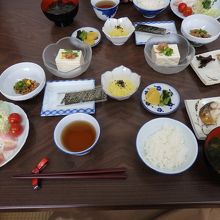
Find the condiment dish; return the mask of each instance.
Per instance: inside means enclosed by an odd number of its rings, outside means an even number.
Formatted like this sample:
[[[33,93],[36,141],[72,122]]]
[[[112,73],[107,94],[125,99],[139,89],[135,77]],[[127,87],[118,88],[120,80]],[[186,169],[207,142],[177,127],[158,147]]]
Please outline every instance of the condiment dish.
[[[22,101],[27,100],[32,98],[41,92],[45,85],[46,79],[45,73],[42,67],[35,63],[29,62],[22,62],[13,65],[6,69],[0,76],[0,92],[7,98],[11,100],[18,101]],[[24,79],[35,81],[40,84],[34,89],[26,94],[17,94],[14,88],[15,84]]]
[[[193,46],[188,42],[186,38],[178,34],[171,33],[173,34],[169,34],[158,36],[154,36],[147,40],[146,45],[145,43],[144,53],[145,59],[149,66],[156,71],[160,73],[167,74],[172,74],[180,72],[184,70],[190,63],[194,57],[195,55],[195,50]],[[156,64],[154,60],[153,61],[152,50],[153,46],[161,44],[161,43],[170,44],[176,44],[178,48],[180,56],[180,58],[178,64],[174,65],[165,64],[161,65]]]
[[[115,68],[111,71],[104,72],[101,76],[101,82],[104,92],[109,96],[114,99],[121,101],[129,98],[137,91],[140,84],[141,76],[136,73],[133,72],[128,68],[124,66],[120,66]]]
[[[179,106],[180,102],[180,98],[179,94],[176,89],[169,85],[164,83],[154,83],[150,85],[149,85],[145,88],[144,89],[141,96],[141,101],[145,109],[150,112],[157,115],[167,115],[172,113],[176,111]],[[148,102],[148,101],[152,100],[152,102],[157,102],[157,104]],[[152,94],[151,90],[152,91],[154,92]]]
[[[58,77],[65,78],[73,78],[78,76],[85,72],[88,68],[91,62],[92,56],[92,50],[90,46],[84,43],[80,40],[76,38],[72,37],[65,37],[54,43],[50,44],[44,48],[42,56],[43,60],[45,66],[49,72]],[[57,67],[55,60],[58,53],[60,49],[71,50],[77,50],[82,52],[83,62],[80,66],[69,71],[65,72],[58,70]]]
[[[121,0],[112,0],[107,2],[112,3],[108,5],[104,2],[106,1],[98,0],[91,0],[91,4],[95,13],[98,18],[104,21],[115,16],[116,12],[117,12],[120,1]]]
[[[170,1],[168,0],[150,1],[152,0],[133,0],[133,3],[135,7],[144,17],[148,18],[152,18],[158,15],[159,14],[169,6]],[[162,3],[157,5],[157,1],[158,3]]]
[[[182,172],[190,168],[195,161],[198,153],[198,144],[196,139],[194,135],[190,129],[184,124],[176,120],[168,118],[158,118],[147,122],[141,127],[137,135],[136,142],[137,153],[145,165],[158,172],[166,174],[177,174]]]
[[[219,38],[220,32],[220,23],[214,18],[213,17],[201,14],[196,14],[189,16],[183,20],[182,24],[181,25],[181,31],[183,35],[184,36],[195,46],[201,46],[210,43],[214,41]],[[205,31],[210,35],[210,36],[206,38],[198,37],[194,36],[190,34],[190,30],[191,31],[197,29]]]
[[[131,21],[130,21],[128,17],[123,17],[118,19],[112,18],[108,19],[105,23],[102,29],[102,30],[107,38],[109,40],[115,45],[123,45],[131,36],[135,30],[135,28]],[[118,29],[122,30],[122,34],[123,32],[126,33],[121,35],[115,36],[111,35],[111,33],[114,29]]]
[[[99,138],[100,134],[100,127],[98,122],[93,116],[83,113],[75,113],[66,116],[61,120],[59,122],[56,126],[54,132],[54,141],[56,145],[59,149],[65,153],[73,155],[80,156],[87,154],[94,148]],[[69,132],[70,136],[68,138],[67,142],[72,142],[71,150],[65,146],[63,138],[63,132],[66,127],[72,123],[77,123],[80,122],[87,123],[93,129],[95,134],[94,139],[89,146],[85,145],[84,150],[76,150],[82,143],[84,140],[89,139],[90,135],[88,132],[88,128],[80,128],[75,132],[78,132],[74,134]],[[78,140],[74,139],[74,136],[77,136]],[[74,128],[69,128],[72,129]]]

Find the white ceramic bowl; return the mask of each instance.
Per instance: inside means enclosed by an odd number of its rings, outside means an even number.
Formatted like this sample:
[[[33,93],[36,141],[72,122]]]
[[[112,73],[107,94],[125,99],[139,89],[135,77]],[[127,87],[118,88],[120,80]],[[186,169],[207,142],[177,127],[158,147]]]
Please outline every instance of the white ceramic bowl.
[[[112,18],[108,19],[105,23],[102,29],[102,30],[107,38],[109,40],[115,45],[123,45],[131,36],[135,30],[135,28],[132,23],[129,19],[128,17],[123,17],[118,19]],[[116,26],[120,26],[129,32],[127,36],[123,36],[113,37],[109,35],[110,31],[112,31]]]
[[[62,151],[68,154],[79,156],[85,155],[86,154],[90,152],[95,146],[99,138],[100,134],[100,127],[98,121],[92,116],[88,114],[82,113],[76,113],[66,116],[61,120],[59,122],[56,126],[54,132],[54,141],[57,147]],[[69,124],[75,121],[85,121],[89,123],[95,128],[96,134],[96,138],[92,145],[85,150],[84,151],[80,151],[74,152],[75,151],[70,151],[63,146],[61,139],[61,135],[64,128]]]
[[[95,13],[99,19],[103,20],[104,21],[115,16],[116,13],[120,2],[120,0],[110,0],[116,4],[112,7],[108,8],[100,8],[96,6],[97,3],[102,1],[104,0],[91,0],[91,4]]]
[[[153,0],[141,0],[143,1],[137,0],[133,0],[133,3],[135,7],[144,17],[148,18],[152,18],[156,16],[160,13],[167,8],[170,2],[170,0],[161,0],[157,1]],[[160,1],[164,3],[161,5],[155,5],[157,4],[155,3]],[[145,3],[147,4],[145,5],[143,5],[142,2]],[[154,3],[156,4],[153,4]]]
[[[48,45],[44,50],[42,56],[44,64],[48,71],[55,75],[56,76],[63,78],[73,78],[78,76],[85,72],[88,68],[91,62],[92,56],[92,50],[90,46],[84,43],[80,40],[76,38],[72,37],[64,37],[55,43]],[[59,49],[81,50],[84,59],[84,63],[80,66],[74,69],[67,72],[63,72],[58,70],[55,62],[55,59],[58,53]]]
[[[140,129],[137,136],[136,141],[136,146],[138,154],[141,159],[146,165],[152,169],[161,173],[168,174],[175,174],[180,173],[190,168],[195,161],[198,153],[198,144],[196,139],[194,135],[190,129],[187,126],[180,122],[176,120],[168,118],[158,118],[150,121],[144,124]],[[149,160],[147,158],[144,150],[146,143],[152,135],[163,127],[165,125],[175,127],[177,128],[183,137],[185,146],[187,150],[186,153],[186,157],[185,161],[178,166],[174,168],[170,169],[164,167],[164,168],[158,166],[154,164]],[[157,162],[155,158],[151,158],[154,159],[156,163]]]
[[[101,82],[104,92],[110,97],[120,101],[123,100],[130,98],[137,90],[140,84],[140,80],[141,78],[137,73],[133,73],[130,69],[124,66],[120,66],[110,71],[108,71],[102,74],[101,77]],[[110,83],[115,80],[124,80],[126,79],[130,81],[134,84],[135,89],[129,94],[125,96],[114,96],[109,92],[108,88]]]
[[[30,99],[37,95],[44,88],[46,80],[45,73],[41,66],[37,64],[30,62],[22,62],[13,65],[6,69],[0,76],[0,92],[7,98],[11,100],[18,101],[22,101]],[[25,78],[28,79],[34,80],[39,83],[39,85],[36,89],[29,93],[24,95],[18,94],[15,93],[14,88],[13,88],[16,83],[17,82]]]
[[[145,59],[151,68],[158,72],[165,74],[172,74],[180,72],[184,70],[190,63],[194,57],[195,55],[195,50],[193,46],[188,42],[186,38],[178,34],[172,34],[160,35],[152,37],[148,39],[145,45],[144,52]],[[170,66],[160,65],[155,64],[155,63],[152,58],[152,49],[153,45],[156,45],[163,42],[169,44],[177,44],[179,50],[180,56],[180,60],[178,65],[174,65]]]
[[[196,14],[186,17],[182,22],[181,27],[181,31],[182,33],[194,46],[198,46],[210,43],[214,41],[219,37],[220,33],[220,23],[214,18],[210,16],[200,14]],[[189,31],[194,29],[202,29],[207,31],[211,36],[212,37],[207,38],[203,38],[192,36]]]

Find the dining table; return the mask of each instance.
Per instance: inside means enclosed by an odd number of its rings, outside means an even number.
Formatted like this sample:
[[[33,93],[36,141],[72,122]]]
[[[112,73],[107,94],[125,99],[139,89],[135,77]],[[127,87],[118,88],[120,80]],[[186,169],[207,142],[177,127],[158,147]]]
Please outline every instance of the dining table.
[[[56,125],[65,116],[54,116],[42,117],[40,113],[44,96],[44,89],[36,96],[31,99],[23,101],[15,101],[9,100],[0,93],[0,99],[20,106],[26,113],[29,120],[29,132],[26,142],[18,154],[9,162],[0,168],[0,210],[4,211],[11,210],[35,210],[80,208],[103,209],[160,209],[181,208],[220,207],[220,176],[212,170],[206,160],[203,149],[204,141],[198,140],[198,155],[193,165],[184,172],[173,175],[162,174],[147,167],[139,157],[136,148],[136,138],[139,130],[146,122],[159,117],[166,117],[180,121],[193,130],[183,101],[187,99],[196,99],[219,96],[219,84],[206,86],[198,77],[190,65],[181,72],[174,74],[162,74],[155,71],[147,64],[144,55],[144,45],[136,45],[134,33],[126,43],[120,46],[113,45],[105,36],[102,30],[104,22],[97,17],[90,2],[86,0],[79,0],[79,11],[71,24],[64,27],[59,27],[45,17],[41,9],[41,0],[26,0],[14,1],[0,1],[0,74],[11,65],[22,62],[32,62],[38,64],[44,69],[47,81],[94,79],[96,85],[101,85],[101,74],[122,65],[130,69],[141,76],[141,82],[137,92],[128,99],[120,101],[108,97],[107,101],[96,103],[94,116],[99,123],[101,128],[100,137],[94,149],[88,154],[81,156],[70,155],[61,151],[56,147],[53,136]],[[92,27],[98,29],[101,34],[101,40],[99,44],[92,48],[92,59],[88,69],[84,73],[77,77],[69,79],[63,79],[52,74],[45,68],[42,57],[43,50],[46,46],[72,34],[76,30],[82,27]],[[30,172],[42,158],[48,158],[48,163],[43,172],[71,170],[86,170],[124,167],[127,171],[127,179],[107,179],[85,180],[56,179],[40,181],[40,189],[34,190],[31,184],[31,180],[24,180],[13,179],[12,176]],[[165,83],[170,85],[176,89],[180,96],[180,105],[176,111],[166,116],[159,116],[146,111],[141,103],[141,93],[146,86],[156,82]],[[180,30],[182,19],[176,16],[169,6],[154,18],[146,18],[134,7],[133,2],[121,4],[120,2],[115,18],[128,17],[132,22],[147,21],[175,21],[177,32],[181,34]],[[219,49],[220,39],[209,44],[195,48],[196,54],[202,53]]]

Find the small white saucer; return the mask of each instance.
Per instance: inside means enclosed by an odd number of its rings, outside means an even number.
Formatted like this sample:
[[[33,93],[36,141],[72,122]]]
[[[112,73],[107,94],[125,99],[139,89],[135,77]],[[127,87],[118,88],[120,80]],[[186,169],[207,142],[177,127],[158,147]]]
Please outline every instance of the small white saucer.
[[[180,103],[180,98],[179,94],[176,89],[175,89],[171,86],[167,84],[161,83],[153,83],[145,88],[142,93],[141,97],[141,101],[145,109],[154,114],[161,115],[167,115],[176,111]],[[159,93],[161,94],[162,92],[162,90],[167,90],[171,92],[173,94],[171,98],[172,102],[171,104],[162,106],[158,105],[152,105],[146,102],[145,94],[152,88],[156,88]]]
[[[80,28],[76,30],[72,33],[71,37],[75,37],[76,39],[77,33],[79,30],[83,31],[83,30],[87,32],[91,32],[91,31],[99,33],[98,34],[98,39],[96,39],[94,44],[90,46],[92,47],[96,46],[100,41],[101,39],[101,35],[99,31],[100,30],[95,29],[97,28],[89,27],[84,27]]]

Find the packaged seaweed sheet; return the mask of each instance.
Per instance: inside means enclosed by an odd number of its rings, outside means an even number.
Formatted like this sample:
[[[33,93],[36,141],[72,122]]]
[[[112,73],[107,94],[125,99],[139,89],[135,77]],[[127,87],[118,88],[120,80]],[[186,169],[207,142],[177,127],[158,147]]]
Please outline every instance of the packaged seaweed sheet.
[[[67,105],[72,104],[84,102],[88,102],[92,101],[99,102],[105,101],[107,100],[107,96],[104,92],[102,88],[102,86],[98,86],[94,88],[94,89],[82,91],[76,92],[66,93],[64,97],[61,102],[61,104]]]

